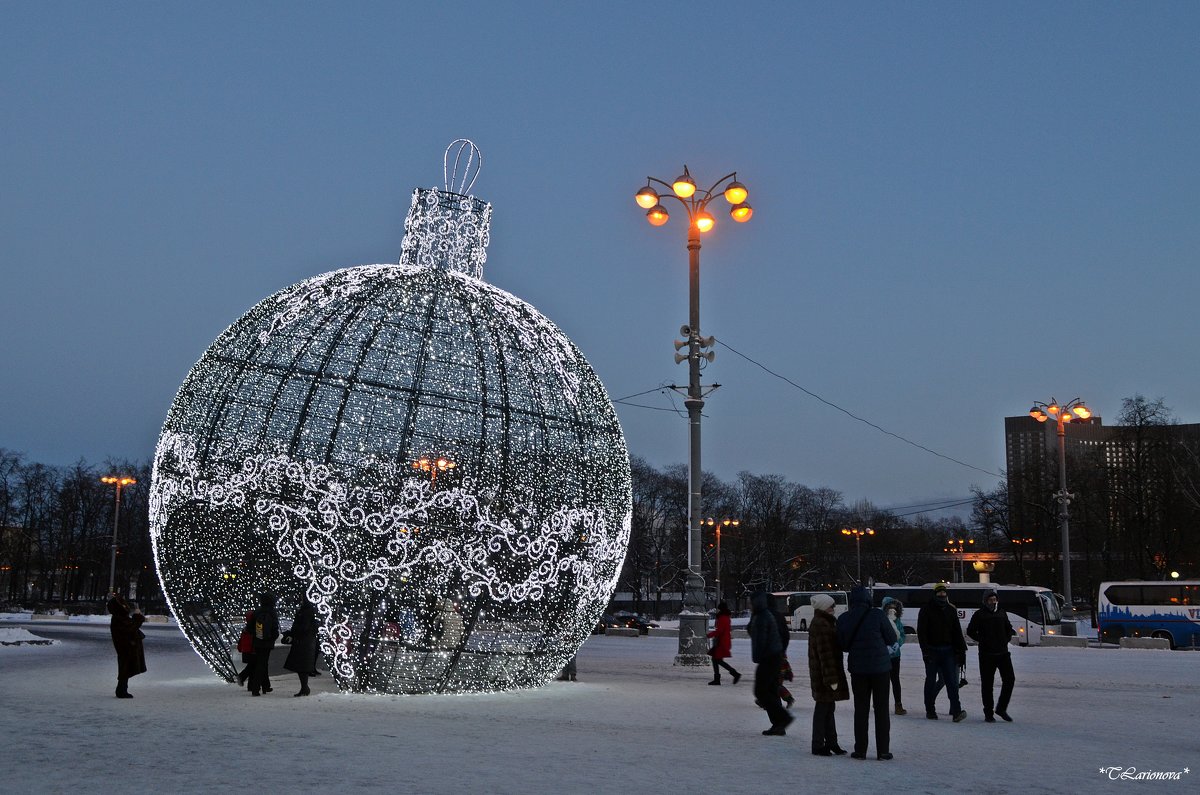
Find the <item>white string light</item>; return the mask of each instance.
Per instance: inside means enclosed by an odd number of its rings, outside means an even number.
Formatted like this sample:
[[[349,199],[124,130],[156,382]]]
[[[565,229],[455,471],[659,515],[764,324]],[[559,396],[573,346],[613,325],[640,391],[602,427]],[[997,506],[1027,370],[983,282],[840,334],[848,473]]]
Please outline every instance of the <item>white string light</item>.
[[[151,497],[151,534],[158,570],[172,610],[198,653],[224,678],[232,676],[232,647],[258,591],[277,591],[285,618],[303,593],[318,607],[322,653],[339,687],[359,692],[404,693],[488,691],[540,685],[552,678],[584,642],[612,595],[629,540],[631,496],[628,458],[619,423],[604,388],[578,349],[555,325],[522,300],[481,281],[492,206],[472,197],[429,189],[414,191],[400,264],[355,267],[308,279],[261,302],[223,333],[188,375],[169,413],[156,452]],[[431,455],[446,459],[441,470],[423,470],[412,463]]]

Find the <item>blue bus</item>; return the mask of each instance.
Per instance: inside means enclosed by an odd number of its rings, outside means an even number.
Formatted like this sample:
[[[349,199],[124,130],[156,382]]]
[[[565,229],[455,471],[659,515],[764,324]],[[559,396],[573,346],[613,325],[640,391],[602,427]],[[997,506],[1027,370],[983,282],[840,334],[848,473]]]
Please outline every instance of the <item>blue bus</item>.
[[[1098,634],[1101,641],[1116,643],[1123,637],[1150,637],[1170,640],[1172,649],[1200,647],[1200,580],[1175,581],[1135,581],[1105,582],[1100,585],[1097,607]]]

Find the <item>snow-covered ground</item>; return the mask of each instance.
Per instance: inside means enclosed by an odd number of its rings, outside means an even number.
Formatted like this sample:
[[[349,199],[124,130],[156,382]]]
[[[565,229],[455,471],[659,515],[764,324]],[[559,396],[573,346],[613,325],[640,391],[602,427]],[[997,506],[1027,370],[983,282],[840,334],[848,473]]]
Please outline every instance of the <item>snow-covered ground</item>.
[[[1194,792],[1200,771],[1200,653],[1117,649],[1013,648],[1018,685],[1010,710],[1015,723],[983,723],[973,651],[964,698],[968,721],[925,720],[921,706],[922,673],[916,655],[906,656],[902,668],[907,716],[892,718],[892,762],[875,761],[873,736],[868,760],[815,757],[809,751],[811,703],[807,687],[806,641],[794,640],[789,654],[797,673],[795,721],[784,738],[762,737],[766,717],[753,704],[748,640],[735,639],[733,664],[747,677],[737,686],[708,687],[711,670],[674,667],[674,638],[593,636],[579,653],[577,683],[554,682],[539,690],[487,695],[383,697],[336,693],[329,675],[312,680],[313,698],[294,698],[295,676],[279,673],[273,694],[258,698],[216,679],[175,628],[146,624],[148,673],[131,680],[132,700],[114,699],[115,662],[106,626],[87,623],[20,623],[23,630],[60,641],[50,646],[0,646],[0,736],[5,738],[0,788],[12,793],[302,791],[449,793],[651,793],[683,791],[765,793],[885,791],[890,792],[1052,793],[1141,790]],[[843,701],[836,710],[841,745],[852,746],[852,709]],[[1179,773],[1179,780],[1122,779],[1140,772]]]

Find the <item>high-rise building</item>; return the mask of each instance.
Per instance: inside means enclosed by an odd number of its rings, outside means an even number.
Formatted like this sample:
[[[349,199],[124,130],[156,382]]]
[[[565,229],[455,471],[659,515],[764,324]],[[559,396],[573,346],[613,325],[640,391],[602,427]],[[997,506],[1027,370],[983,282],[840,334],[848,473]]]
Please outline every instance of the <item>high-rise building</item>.
[[[1082,559],[1087,573],[1095,562],[1107,577],[1121,571],[1139,577],[1160,576],[1196,548],[1195,521],[1200,504],[1200,424],[1171,424],[1132,426],[1104,426],[1099,416],[1065,424],[1067,490],[1073,494],[1070,509],[1073,569]],[[1013,538],[1032,542],[1034,556],[1057,558],[1060,550],[1059,509],[1054,495],[1059,489],[1057,424],[1052,418],[1041,424],[1030,416],[1005,417],[1005,440],[1010,532]]]

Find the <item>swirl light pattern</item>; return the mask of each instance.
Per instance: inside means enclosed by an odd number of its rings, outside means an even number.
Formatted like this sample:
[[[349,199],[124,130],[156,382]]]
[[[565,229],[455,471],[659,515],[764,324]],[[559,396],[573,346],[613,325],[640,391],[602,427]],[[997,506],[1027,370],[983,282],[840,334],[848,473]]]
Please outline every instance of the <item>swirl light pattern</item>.
[[[409,216],[401,264],[350,268],[309,279],[261,302],[222,334],[186,378],[169,413],[156,452],[151,498],[151,532],[159,574],[173,611],[198,653],[224,678],[233,680],[232,648],[257,591],[277,591],[285,619],[303,594],[317,606],[323,655],[340,688],[361,692],[406,693],[485,691],[539,685],[551,679],[586,639],[613,592],[629,538],[630,488],[628,457],[618,422],[605,390],[577,348],[547,319],[522,300],[481,281],[491,207],[475,198],[436,190],[417,190]],[[433,475],[411,465],[429,454],[451,457],[455,466]]]

